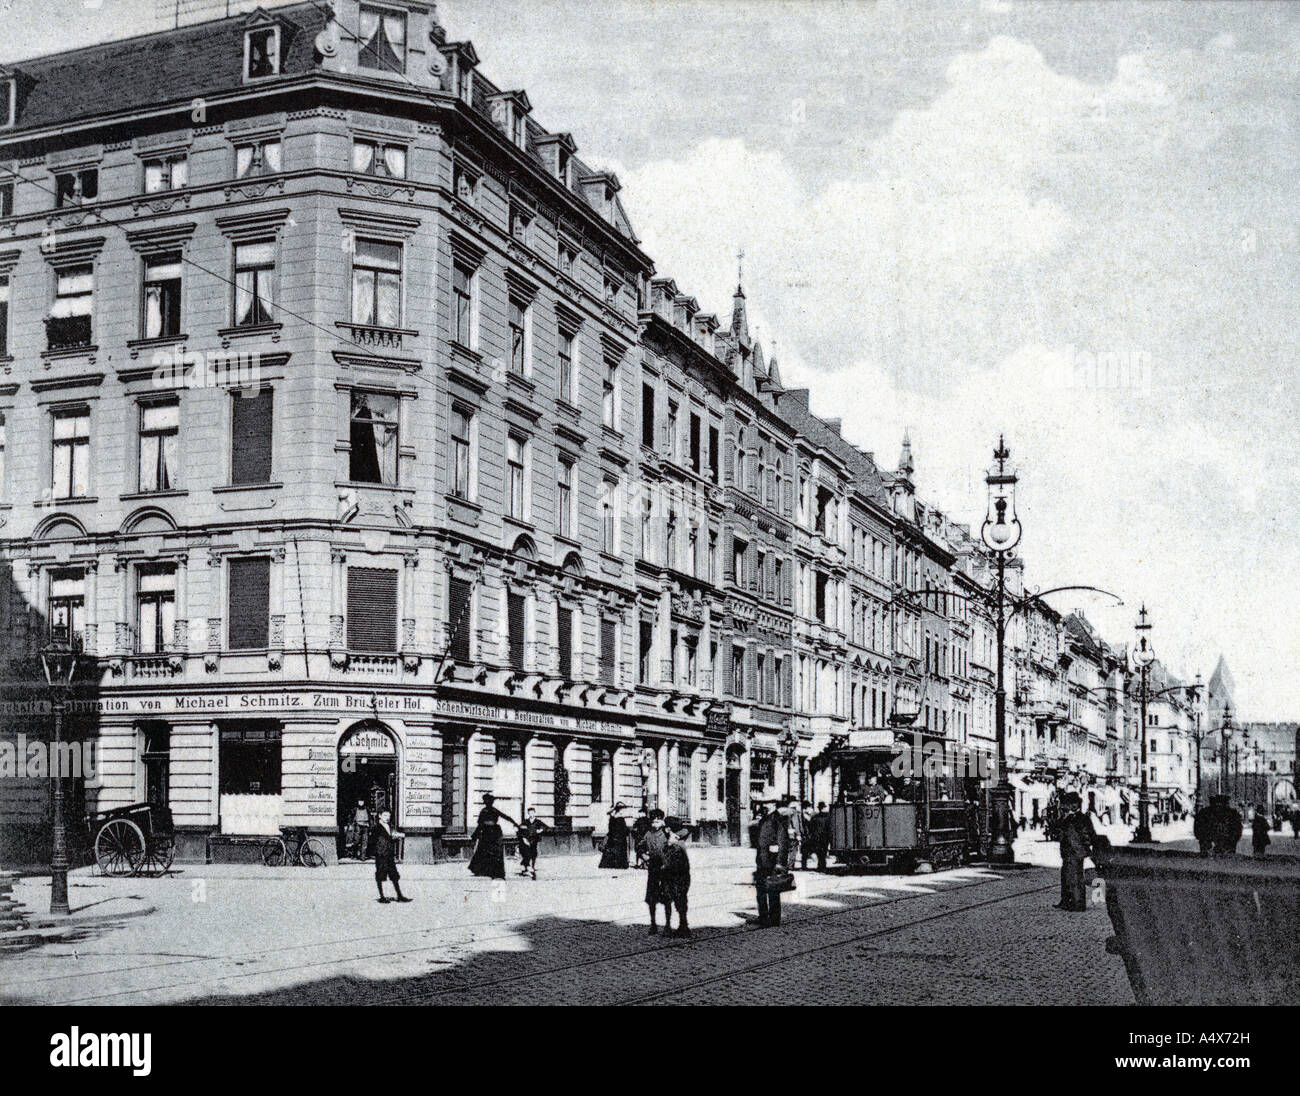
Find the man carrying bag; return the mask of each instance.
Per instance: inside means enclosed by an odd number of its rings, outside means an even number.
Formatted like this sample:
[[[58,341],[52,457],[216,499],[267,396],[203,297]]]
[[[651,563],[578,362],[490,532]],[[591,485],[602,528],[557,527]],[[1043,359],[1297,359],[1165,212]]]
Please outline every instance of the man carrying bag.
[[[756,889],[759,927],[775,927],[781,924],[781,893],[795,889],[795,882],[790,867],[791,845],[790,836],[791,816],[795,810],[793,795],[785,795],[780,798],[777,809],[763,818],[757,831],[756,869],[753,876]]]

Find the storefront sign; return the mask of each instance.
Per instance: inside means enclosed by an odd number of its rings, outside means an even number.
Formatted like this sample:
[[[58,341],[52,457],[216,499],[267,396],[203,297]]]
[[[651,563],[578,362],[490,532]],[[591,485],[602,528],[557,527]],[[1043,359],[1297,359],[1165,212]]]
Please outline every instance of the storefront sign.
[[[377,730],[358,730],[347,736],[339,748],[339,753],[347,755],[387,756],[394,756],[396,751],[394,741],[389,735]]]
[[[486,704],[436,698],[433,703],[433,710],[438,714],[473,720],[500,722],[546,729],[576,731],[591,733],[621,733],[626,729],[618,725],[607,721],[548,712],[509,708]]]
[[[850,731],[848,737],[848,745],[852,748],[870,748],[893,747],[895,736],[893,730],[863,730],[861,731]]]

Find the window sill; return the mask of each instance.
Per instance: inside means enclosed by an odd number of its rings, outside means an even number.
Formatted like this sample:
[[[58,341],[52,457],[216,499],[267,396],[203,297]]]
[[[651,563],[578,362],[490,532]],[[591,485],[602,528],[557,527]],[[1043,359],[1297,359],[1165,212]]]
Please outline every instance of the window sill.
[[[483,355],[479,352],[453,339],[449,344],[453,355],[457,355],[473,363],[481,363],[483,360]]]
[[[578,551],[582,549],[582,544],[571,536],[559,533],[555,533],[552,538],[559,543]]]
[[[125,501],[131,501],[144,499],[174,498],[187,496],[189,492],[185,489],[170,489],[157,491],[140,491],[120,494],[120,500]]]
[[[40,499],[34,501],[33,505],[37,507],[48,506],[56,506],[61,507],[70,505],[87,504],[94,504],[99,502],[97,496],[77,496],[75,497],[55,498],[50,500]]]
[[[526,520],[507,514],[503,514],[502,517],[504,522],[530,533],[536,533],[536,528],[534,524]]]
[[[419,331],[346,321],[336,321],[335,326],[348,331],[354,344],[359,346],[380,349],[403,350],[403,340],[413,340],[419,337]]]
[[[477,512],[481,512],[482,508],[477,501],[449,492],[445,494],[445,498],[449,503],[471,509]]]
[[[507,372],[507,382],[520,388],[529,394],[534,394],[536,390],[536,383],[529,378],[526,374],[520,374],[512,369]]]
[[[263,324],[234,326],[217,330],[217,335],[222,341],[224,346],[229,344],[230,340],[242,338],[255,338],[270,335],[273,342],[278,342],[283,325],[277,322]]]
[[[92,355],[98,352],[98,344],[87,344],[79,346],[43,350],[40,355],[44,360],[59,360],[81,356]]]
[[[211,488],[213,493],[224,493],[253,490],[281,489],[284,483],[268,481],[263,483],[235,484],[223,485]]]
[[[336,488],[378,491],[400,494],[415,494],[415,488],[398,485],[382,484],[348,480],[350,481],[335,481]]]
[[[140,350],[159,348],[186,342],[189,337],[186,333],[178,333],[178,334],[136,338],[127,340],[126,345],[132,352],[132,358],[136,357]]]

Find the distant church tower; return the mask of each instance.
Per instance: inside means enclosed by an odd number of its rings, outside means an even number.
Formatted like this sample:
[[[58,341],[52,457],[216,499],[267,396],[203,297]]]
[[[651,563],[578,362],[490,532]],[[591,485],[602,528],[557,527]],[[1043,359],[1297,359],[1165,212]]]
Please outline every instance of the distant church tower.
[[[892,498],[894,512],[909,521],[915,521],[915,498],[914,465],[909,433],[905,430],[898,468],[892,483]]]

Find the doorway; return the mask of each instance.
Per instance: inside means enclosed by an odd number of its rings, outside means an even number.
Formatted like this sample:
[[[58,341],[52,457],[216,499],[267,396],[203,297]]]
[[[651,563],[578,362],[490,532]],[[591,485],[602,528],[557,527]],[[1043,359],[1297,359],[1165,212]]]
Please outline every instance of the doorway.
[[[725,804],[729,844],[739,847],[742,843],[741,795],[742,791],[742,747],[732,746],[727,749],[726,758],[725,791]]]
[[[398,823],[398,756],[395,736],[386,725],[372,720],[349,729],[340,742],[338,751],[337,818],[338,855],[362,859],[372,857],[374,825],[381,810],[391,810],[394,828]],[[365,809],[358,826],[358,810],[363,804]]]

